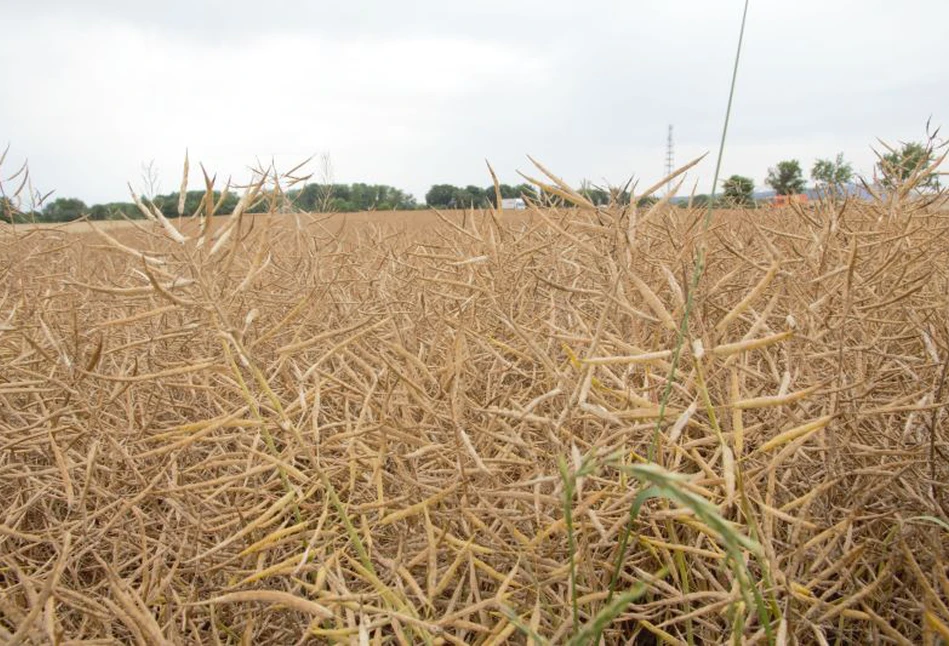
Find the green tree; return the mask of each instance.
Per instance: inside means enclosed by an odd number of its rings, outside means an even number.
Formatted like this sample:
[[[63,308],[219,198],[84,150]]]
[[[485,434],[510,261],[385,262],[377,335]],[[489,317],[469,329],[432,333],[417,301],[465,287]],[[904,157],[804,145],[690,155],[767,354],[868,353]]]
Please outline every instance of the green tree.
[[[168,194],[154,197],[154,204],[157,206],[164,216],[170,218],[179,216],[178,212],[179,192],[175,192]],[[193,215],[204,199],[205,191],[201,190],[195,190],[186,192],[185,196],[184,215],[187,216]],[[219,192],[215,192],[214,196],[216,201],[219,196]]]
[[[23,214],[14,201],[5,196],[0,196],[0,221],[9,223],[22,222],[26,221]]]
[[[610,193],[606,190],[590,185],[586,185],[577,192],[595,205],[607,205],[610,201]]]
[[[920,178],[916,185],[920,188],[927,188],[938,189],[940,185],[939,178],[933,166],[933,162],[935,155],[932,145],[927,145],[917,142],[907,142],[899,149],[882,156],[877,164],[883,185],[888,188],[892,188],[901,184],[918,173]]]
[[[333,186],[332,192],[331,211],[348,212],[354,211],[351,200],[352,194],[351,185],[337,184]],[[311,211],[316,207],[311,207]]]
[[[104,204],[98,204],[91,206],[89,210],[90,220],[105,220],[110,219],[110,209]]]
[[[537,201],[538,194],[536,189],[532,184],[523,183],[514,187],[515,189],[515,195],[512,197],[522,197],[527,199]]]
[[[853,177],[853,172],[852,165],[844,160],[843,153],[839,153],[834,160],[826,159],[820,159],[816,160],[811,170],[811,178],[818,186],[828,190],[841,187],[851,182]]]
[[[637,206],[640,208],[648,208],[654,206],[661,199],[653,195],[640,197],[637,201]]]
[[[438,208],[446,208],[453,204],[454,196],[460,189],[455,186],[447,184],[432,185],[430,190],[426,193],[425,198],[426,204],[431,207]]]
[[[130,202],[110,202],[112,203],[96,204],[89,208],[90,219],[97,220],[119,220],[124,218],[133,219],[143,219],[144,217],[136,205]]]
[[[0,196],[0,217],[9,222],[12,222],[19,211],[14,201],[5,196]]]
[[[711,196],[707,194],[698,194],[693,197],[691,201],[693,208],[706,207],[711,200]],[[688,206],[689,202],[688,198],[679,203],[683,206]]]
[[[805,190],[805,182],[800,164],[798,160],[786,160],[778,163],[777,167],[769,168],[767,177],[765,183],[773,188],[778,195],[795,195],[801,193]]]
[[[171,218],[178,216],[179,191],[154,197],[154,203],[166,217]],[[193,216],[205,200],[206,191],[200,190],[192,190],[185,194],[184,216]],[[239,198],[235,192],[229,192],[227,197],[218,207],[214,214],[218,215],[231,213]],[[113,203],[104,205],[114,210],[118,209],[132,217],[139,217],[140,214],[134,204]],[[214,201],[213,205],[217,206],[221,199],[221,191],[213,191],[212,196]],[[257,205],[256,212],[265,211],[268,204]]]
[[[521,194],[517,187],[501,183],[498,187],[500,191],[502,199],[512,199],[521,197]],[[496,207],[496,198],[495,187],[492,185],[485,188],[483,192],[490,205]]]
[[[489,198],[486,191],[474,185],[469,185],[464,188],[457,191],[455,195],[455,208],[481,208],[485,206]]]
[[[520,197],[520,193],[517,187],[506,184],[500,184],[499,188],[503,199],[515,199]],[[493,186],[489,188],[493,194]]]
[[[373,209],[378,210],[410,210],[416,208],[416,205],[414,197],[397,188],[386,185],[373,185],[371,188],[375,191]]]
[[[411,210],[417,208],[416,200],[412,195],[394,187],[386,185],[373,185],[362,183],[356,183],[351,185],[339,184],[309,185],[298,191],[291,191],[289,195],[298,209],[308,212],[350,212],[372,210]]]
[[[88,210],[87,205],[81,200],[77,198],[58,198],[45,206],[42,212],[42,220],[50,222],[62,222],[74,220],[83,216]]]
[[[299,191],[291,191],[291,195],[295,202],[297,208],[305,212],[315,212],[320,211],[319,205],[323,196],[325,187],[317,184],[309,184]],[[330,188],[325,190],[332,190],[331,186]]]
[[[374,188],[367,184],[363,183],[353,183],[350,188],[350,201],[354,211],[361,211],[370,210],[374,208],[376,204],[378,195]]]
[[[728,205],[738,207],[748,207],[754,205],[753,193],[754,191],[754,181],[750,178],[738,175],[733,175],[723,181],[723,199]]]
[[[350,202],[356,211],[373,210],[406,210],[414,208],[415,202],[413,197],[396,188],[386,185],[372,185],[360,183],[350,185]]]
[[[418,208],[417,202],[414,196],[399,189],[392,187],[388,187],[387,202],[393,210],[413,210]]]

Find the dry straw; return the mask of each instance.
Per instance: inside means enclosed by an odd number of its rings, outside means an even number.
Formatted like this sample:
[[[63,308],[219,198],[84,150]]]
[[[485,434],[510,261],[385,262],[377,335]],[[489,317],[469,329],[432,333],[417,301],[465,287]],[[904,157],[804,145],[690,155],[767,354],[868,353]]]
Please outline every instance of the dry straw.
[[[247,186],[235,213],[217,218],[210,192],[198,212],[171,223],[142,202],[148,225],[74,230],[5,227],[0,238],[0,641],[7,643],[548,643],[930,643],[949,634],[949,506],[945,386],[949,333],[949,221],[942,200],[905,194],[876,203],[831,200],[810,208],[715,213],[703,241],[700,212],[664,206],[645,217],[629,202],[598,209],[539,166],[544,190],[578,206],[558,209],[532,205],[526,214],[464,213],[358,216],[248,216],[245,209],[260,201],[279,211],[290,179],[267,170]],[[652,464],[646,464],[685,298],[693,302],[683,353]],[[689,262],[701,241],[706,247],[704,278],[689,294]]]

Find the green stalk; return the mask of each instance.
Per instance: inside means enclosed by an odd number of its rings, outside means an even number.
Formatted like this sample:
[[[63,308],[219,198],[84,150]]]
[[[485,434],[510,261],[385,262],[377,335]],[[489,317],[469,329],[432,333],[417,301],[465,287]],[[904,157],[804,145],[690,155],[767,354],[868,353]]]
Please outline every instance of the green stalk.
[[[575,475],[570,475],[566,460],[560,457],[559,466],[564,487],[563,498],[563,508],[568,544],[569,572],[573,623],[572,630],[575,635],[580,625],[579,621],[578,600],[576,585],[575,540],[572,512],[572,504],[575,488]]]

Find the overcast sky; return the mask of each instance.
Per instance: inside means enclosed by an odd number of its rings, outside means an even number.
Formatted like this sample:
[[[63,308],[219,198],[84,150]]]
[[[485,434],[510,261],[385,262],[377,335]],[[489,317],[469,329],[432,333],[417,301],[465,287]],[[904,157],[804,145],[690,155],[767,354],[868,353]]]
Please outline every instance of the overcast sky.
[[[288,168],[316,153],[330,152],[337,182],[387,183],[411,191],[421,202],[431,183],[488,185],[487,158],[505,182],[517,182],[516,170],[531,172],[528,153],[571,182],[622,183],[632,176],[650,184],[663,174],[667,126],[674,123],[677,163],[710,150],[714,153],[689,177],[709,192],[744,0],[574,1],[536,0],[304,2],[256,1],[3,0],[0,45],[0,144],[11,144],[3,175],[28,158],[36,187],[91,202],[126,199],[125,181],[141,186],[142,165],[153,160],[163,192],[177,190],[184,151],[222,176],[245,180],[257,158]],[[723,172],[750,175],[760,188],[770,164],[796,157],[808,171],[815,159],[844,152],[859,173],[872,173],[875,137],[892,142],[922,138],[927,117],[937,125],[949,121],[949,84],[944,65],[949,8],[947,0],[752,0]]]

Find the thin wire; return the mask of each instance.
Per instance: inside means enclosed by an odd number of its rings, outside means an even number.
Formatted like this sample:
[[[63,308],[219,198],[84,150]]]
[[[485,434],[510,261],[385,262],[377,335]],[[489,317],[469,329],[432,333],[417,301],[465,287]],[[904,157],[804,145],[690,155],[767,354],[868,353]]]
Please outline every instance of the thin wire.
[[[705,238],[710,225],[723,156],[733,102],[749,4],[750,0],[745,0],[736,54],[732,74],[724,122],[713,180],[711,195],[703,222],[702,233],[682,319],[679,327],[670,370],[662,395],[659,413],[648,457],[650,462],[655,462],[658,449],[661,430],[676,374],[684,340],[687,334],[694,294],[705,269]]]

